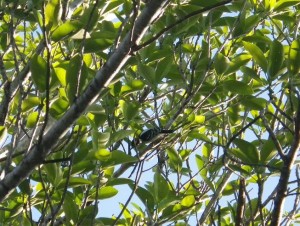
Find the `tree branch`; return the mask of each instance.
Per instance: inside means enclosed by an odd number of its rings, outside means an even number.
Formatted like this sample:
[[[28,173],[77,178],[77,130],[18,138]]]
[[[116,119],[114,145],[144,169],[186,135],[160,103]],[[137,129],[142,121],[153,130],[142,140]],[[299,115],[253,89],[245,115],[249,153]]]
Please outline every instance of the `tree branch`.
[[[271,224],[269,225],[276,226],[280,225],[285,198],[287,194],[288,180],[289,182],[290,173],[295,161],[300,145],[300,98],[298,93],[298,107],[296,117],[294,121],[295,121],[295,132],[293,142],[289,151],[285,158],[283,159],[284,165],[282,168],[279,181],[277,185],[277,194],[274,201],[274,207],[271,220]]]
[[[128,33],[121,44],[119,46],[112,54],[106,63],[97,73],[95,77],[85,90],[82,95],[78,97],[72,106],[68,110],[44,135],[42,140],[39,144],[35,144],[28,153],[20,164],[4,177],[4,179],[0,181],[0,199],[1,201],[7,197],[13,189],[25,179],[35,168],[37,166],[41,164],[46,156],[50,153],[52,148],[74,122],[85,110],[85,109],[97,99],[105,87],[108,86],[111,81],[130,57],[132,51],[132,47],[138,43],[141,39],[152,22],[159,17],[168,4],[169,0],[153,0],[147,4],[147,5],[136,21],[134,29],[132,33]]]

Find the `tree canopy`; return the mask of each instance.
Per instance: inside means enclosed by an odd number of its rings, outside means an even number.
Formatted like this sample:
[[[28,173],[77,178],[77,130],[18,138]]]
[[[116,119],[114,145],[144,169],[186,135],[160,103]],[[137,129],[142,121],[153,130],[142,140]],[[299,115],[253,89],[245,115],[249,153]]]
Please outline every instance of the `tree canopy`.
[[[95,0],[0,0],[0,201],[0,224],[7,225],[233,225],[288,225],[300,222],[300,176],[299,157],[300,127],[300,41],[300,0],[109,0],[105,1]],[[142,132],[148,129],[174,131],[158,136],[150,142],[134,143]],[[119,204],[117,215],[103,216],[103,200]],[[116,198],[118,193],[126,197],[126,202],[120,203]]]

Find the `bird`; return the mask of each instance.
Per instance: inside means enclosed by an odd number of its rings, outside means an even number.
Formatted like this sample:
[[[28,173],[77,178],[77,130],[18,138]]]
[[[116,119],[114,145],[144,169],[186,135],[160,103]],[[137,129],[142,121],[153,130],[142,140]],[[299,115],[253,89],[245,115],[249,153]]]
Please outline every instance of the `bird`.
[[[143,131],[138,137],[134,139],[132,143],[135,145],[137,145],[141,143],[147,143],[155,140],[158,136],[162,134],[167,134],[175,132],[173,131],[175,130],[170,130],[158,128],[150,128],[148,129]]]

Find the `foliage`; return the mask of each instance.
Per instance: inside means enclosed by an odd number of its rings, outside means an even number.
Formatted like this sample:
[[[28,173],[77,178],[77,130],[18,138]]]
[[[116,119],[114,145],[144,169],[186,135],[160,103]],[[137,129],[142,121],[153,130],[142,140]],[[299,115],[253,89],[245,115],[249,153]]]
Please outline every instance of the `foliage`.
[[[299,29],[300,3],[295,0],[233,0],[138,1],[116,0],[104,1],[94,0],[80,1],[74,0],[20,1],[0,0],[0,86],[0,139],[1,143],[0,224],[7,225],[57,224],[72,225],[190,225],[262,225],[290,224],[299,222],[299,186],[300,96],[299,89],[300,49]],[[176,130],[171,134],[162,136],[150,143],[135,146],[132,140],[144,130],[155,126]],[[111,209],[108,215],[103,212],[107,207],[102,204],[105,200],[119,205],[118,213]],[[121,194],[127,200],[123,204],[116,197]]]

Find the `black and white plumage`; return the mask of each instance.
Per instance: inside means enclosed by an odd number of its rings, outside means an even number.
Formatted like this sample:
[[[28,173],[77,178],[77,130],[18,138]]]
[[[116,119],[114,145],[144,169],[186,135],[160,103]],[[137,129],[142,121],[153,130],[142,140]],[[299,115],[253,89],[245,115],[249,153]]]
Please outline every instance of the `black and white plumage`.
[[[175,131],[173,130],[167,130],[159,128],[151,128],[144,131],[140,134],[138,138],[134,139],[134,144],[137,145],[140,143],[145,143],[150,142],[156,139],[159,135],[163,134],[167,134],[172,133]]]

